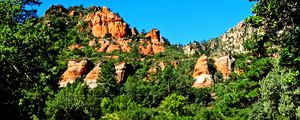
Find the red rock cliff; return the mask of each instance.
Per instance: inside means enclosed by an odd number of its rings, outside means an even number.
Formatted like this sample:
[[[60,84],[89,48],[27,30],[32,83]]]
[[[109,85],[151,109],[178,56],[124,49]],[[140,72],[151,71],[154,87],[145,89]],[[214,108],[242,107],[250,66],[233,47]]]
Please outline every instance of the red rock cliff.
[[[123,38],[128,35],[130,31],[127,23],[123,21],[123,19],[118,15],[114,13],[106,7],[102,7],[101,10],[94,13],[92,13],[88,14],[85,18],[85,21],[91,21],[90,24],[89,24],[92,29],[92,32],[94,36],[99,37],[104,37],[106,34],[110,33],[114,38]]]

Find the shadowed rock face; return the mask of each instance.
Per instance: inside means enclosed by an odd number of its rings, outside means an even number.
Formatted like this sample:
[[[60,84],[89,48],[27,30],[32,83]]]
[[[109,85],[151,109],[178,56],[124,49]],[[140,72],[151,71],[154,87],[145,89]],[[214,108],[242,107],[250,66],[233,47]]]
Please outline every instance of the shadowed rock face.
[[[123,83],[127,78],[129,74],[133,72],[130,65],[125,62],[122,62],[115,64],[115,68],[116,72],[115,72],[116,74],[115,79],[116,77],[116,82],[119,84]]]
[[[228,78],[230,75],[232,71],[232,65],[231,67],[232,63],[236,60],[233,58],[228,57],[230,56],[221,56],[223,57],[215,58],[214,62],[215,60],[214,65],[216,66],[216,70],[221,72],[223,76],[224,79],[228,79]]]
[[[104,37],[107,33],[111,34],[112,37],[117,38],[123,38],[129,34],[130,32],[129,28],[127,23],[123,21],[123,19],[118,15],[114,13],[106,7],[102,7],[101,10],[94,13],[92,13],[88,14],[85,18],[85,21],[91,21],[91,23],[89,24],[92,29],[92,32],[94,36],[99,37]]]
[[[139,34],[138,30],[134,27],[135,28],[131,28],[131,35],[133,36],[137,36]]]
[[[103,62],[99,62],[99,63],[95,65],[95,67],[87,74],[85,79],[84,80],[85,84],[90,88],[92,89],[96,87],[97,87],[97,81],[101,72],[101,70],[100,65],[104,63]]]
[[[209,72],[208,65],[208,63],[207,56],[203,55],[197,60],[197,62],[194,69],[193,77],[196,81],[194,82],[193,87],[200,88],[207,87],[211,87],[209,86],[213,85],[213,81],[212,77]]]
[[[79,62],[75,60],[70,60],[68,63],[68,67],[67,69],[63,74],[60,81],[59,82],[59,87],[64,87],[69,83],[73,83],[75,80],[88,72],[92,65],[93,64],[89,61],[85,59],[80,61]]]

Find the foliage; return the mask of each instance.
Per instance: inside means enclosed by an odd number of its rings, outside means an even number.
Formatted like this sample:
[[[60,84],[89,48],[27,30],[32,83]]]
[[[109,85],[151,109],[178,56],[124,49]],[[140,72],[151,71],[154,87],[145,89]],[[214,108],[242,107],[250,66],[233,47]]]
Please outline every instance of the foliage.
[[[165,98],[165,101],[164,99],[159,107],[162,111],[167,111],[165,112],[174,114],[179,115],[183,113],[183,108],[186,104],[187,102],[187,98],[183,97],[185,96],[178,95],[175,93]]]
[[[289,70],[288,72],[286,69],[276,66],[260,83],[260,87],[261,99],[256,103],[255,108],[251,117],[256,118],[272,119],[275,118],[279,117],[291,119],[296,119],[297,115],[296,114],[299,104],[298,100],[299,98],[300,90],[299,86],[299,82],[297,79],[300,73]]]
[[[46,113],[48,118],[51,119],[87,119],[88,117],[88,110],[87,110],[90,106],[89,107],[89,103],[84,102],[87,100],[87,92],[86,88],[82,87],[82,86],[78,80],[77,82],[67,87],[62,89],[56,94],[54,99],[50,101],[47,101]]]
[[[300,92],[299,73],[300,64],[299,39],[300,27],[299,23],[300,5],[297,0],[252,0],[257,2],[253,8],[254,15],[245,20],[259,30],[254,35],[243,43],[247,51],[241,54],[235,55],[236,60],[233,66],[235,71],[227,80],[223,78],[221,72],[215,69],[212,59],[208,60],[210,74],[214,75],[214,86],[210,88],[191,88],[193,81],[192,74],[197,56],[188,56],[184,55],[180,45],[172,46],[166,41],[166,51],[152,56],[139,55],[138,42],[145,37],[145,31],[135,36],[129,36],[125,39],[132,39],[132,51],[128,53],[115,52],[111,53],[98,53],[95,49],[99,44],[88,48],[88,41],[100,39],[91,34],[88,22],[82,20],[80,15],[69,16],[69,11],[73,10],[77,13],[85,13],[94,12],[100,8],[96,7],[85,8],[81,6],[57,9],[49,9],[44,17],[37,18],[36,11],[28,6],[40,5],[40,1],[34,0],[0,1],[0,80],[0,95],[5,97],[0,97],[0,117],[7,119],[139,119],[300,119],[300,109],[299,96]],[[57,84],[67,65],[67,60],[85,58],[95,61],[106,61],[100,65],[101,71],[96,88],[90,90],[83,83],[84,75],[73,83],[63,88],[58,88]],[[211,58],[224,48],[218,37],[205,42],[193,42],[196,48]],[[115,64],[121,61],[125,61],[131,65],[130,74],[123,84],[117,84],[115,77]],[[70,45],[80,45],[85,47],[79,49],[69,50]],[[110,60],[104,57],[115,55],[119,56],[119,60]],[[111,40],[111,34],[106,34],[103,39]],[[153,67],[156,71],[151,74],[148,70]],[[166,63],[163,67],[159,65],[161,62]],[[180,64],[171,65],[175,62]]]

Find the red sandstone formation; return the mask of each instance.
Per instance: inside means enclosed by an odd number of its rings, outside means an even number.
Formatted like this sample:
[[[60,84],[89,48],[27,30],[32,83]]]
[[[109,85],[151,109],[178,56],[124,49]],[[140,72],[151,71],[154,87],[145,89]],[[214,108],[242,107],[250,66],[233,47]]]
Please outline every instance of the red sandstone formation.
[[[91,21],[90,26],[92,28],[92,32],[94,36],[99,37],[103,37],[108,34],[111,34],[112,37],[117,38],[123,38],[128,35],[128,31],[129,29],[128,24],[124,22],[122,18],[118,15],[114,13],[106,7],[102,7],[101,10],[94,13],[91,13],[86,16],[85,21]]]
[[[161,42],[159,41],[160,39],[160,31],[156,29],[153,29],[147,33],[145,37],[148,38],[152,39],[151,40],[151,42]]]
[[[100,63],[96,64],[96,66],[87,74],[85,79],[84,80],[85,84],[90,88],[92,89],[96,87],[97,87],[97,81],[99,77],[101,69],[100,66],[103,62],[98,62]]]
[[[208,67],[208,63],[207,56],[203,55],[197,60],[197,62],[194,69],[193,78],[196,79],[196,82],[194,82],[193,87],[199,88],[208,87],[209,87],[214,84],[213,83],[212,77],[209,72]]]
[[[125,80],[130,72],[131,72],[129,68],[130,66],[125,62],[121,62],[116,64],[115,63],[116,77],[115,75],[116,81],[119,85],[120,84]]]
[[[232,71],[231,65],[234,61],[234,57],[232,60],[229,56],[221,56],[223,57],[215,58],[214,61],[215,61],[214,64],[216,66],[216,70],[221,72],[223,76],[224,79],[227,79],[231,73]]]
[[[59,82],[59,87],[63,87],[67,85],[68,83],[72,83],[78,78],[87,73],[89,68],[91,65],[91,64],[88,60],[84,59],[79,62],[74,60],[70,60],[68,63],[68,67],[66,71],[63,74],[60,81]]]
[[[120,46],[118,45],[109,45],[106,51],[108,53],[110,53],[114,51],[120,50]]]
[[[151,31],[147,33],[145,37],[151,40],[144,40],[146,39],[140,40],[139,50],[140,54],[147,55],[158,54],[156,53],[164,52],[165,50],[164,43],[161,39],[159,30],[155,29],[151,30]]]

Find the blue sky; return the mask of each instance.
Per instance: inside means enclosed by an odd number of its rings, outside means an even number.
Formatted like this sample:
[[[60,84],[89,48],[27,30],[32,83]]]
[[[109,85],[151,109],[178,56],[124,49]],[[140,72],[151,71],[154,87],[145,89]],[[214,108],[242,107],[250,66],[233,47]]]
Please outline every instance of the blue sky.
[[[211,38],[217,37],[221,35],[239,22],[243,20],[247,17],[251,15],[251,8],[253,3],[248,2],[248,0],[227,0],[229,1],[221,0],[163,0],[96,0],[41,0],[42,4],[38,9],[38,15],[40,16],[44,15],[45,10],[46,10],[53,4],[61,4],[67,8],[70,6],[83,4],[85,8],[93,5],[102,6],[106,6],[114,12],[118,12],[123,19],[132,27],[136,27],[140,32],[143,28],[147,31],[151,30],[152,28],[156,28],[160,30],[162,36],[166,37],[172,44],[178,43],[181,44],[186,44],[193,40],[198,41],[207,40]]]

